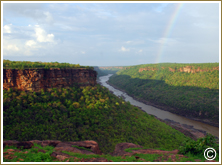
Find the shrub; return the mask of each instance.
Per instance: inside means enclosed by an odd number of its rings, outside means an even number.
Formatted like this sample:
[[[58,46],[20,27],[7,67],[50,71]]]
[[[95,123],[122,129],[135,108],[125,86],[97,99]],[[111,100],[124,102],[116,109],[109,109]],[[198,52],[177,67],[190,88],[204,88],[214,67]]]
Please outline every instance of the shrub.
[[[219,146],[216,142],[216,140],[214,136],[210,134],[207,134],[205,137],[201,138],[200,137],[197,141],[189,139],[190,140],[185,141],[182,145],[182,146],[179,147],[179,153],[184,154],[190,153],[194,155],[203,154],[204,150],[211,147],[215,149],[218,154],[219,152]]]

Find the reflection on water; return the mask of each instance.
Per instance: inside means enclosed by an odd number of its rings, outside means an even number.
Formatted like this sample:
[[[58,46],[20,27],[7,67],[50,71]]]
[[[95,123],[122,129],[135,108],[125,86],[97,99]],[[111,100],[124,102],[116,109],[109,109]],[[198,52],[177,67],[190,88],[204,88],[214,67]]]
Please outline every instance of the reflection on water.
[[[139,107],[149,114],[151,114],[156,116],[161,119],[168,119],[173,120],[182,124],[192,125],[194,128],[202,130],[207,132],[215,136],[219,137],[219,128],[203,123],[189,119],[186,118],[169,112],[156,108],[152,106],[147,105],[141,102],[137,101],[125,93],[119,90],[114,88],[105,82],[108,81],[110,76],[112,76],[112,74],[108,74],[110,75],[100,77],[99,80],[102,85],[107,88],[111,91],[117,96],[124,96],[125,101],[129,101],[132,105],[135,105]]]

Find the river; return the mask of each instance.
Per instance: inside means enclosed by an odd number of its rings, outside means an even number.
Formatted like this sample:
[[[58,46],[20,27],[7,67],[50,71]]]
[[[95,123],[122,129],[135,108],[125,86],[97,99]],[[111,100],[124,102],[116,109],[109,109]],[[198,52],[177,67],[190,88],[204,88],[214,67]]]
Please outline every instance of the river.
[[[193,126],[196,129],[202,130],[207,132],[215,136],[219,137],[219,128],[197,121],[186,118],[182,116],[177,115],[157,108],[149,105],[147,105],[134,99],[125,93],[113,87],[106,83],[112,75],[113,74],[108,74],[110,75],[99,77],[99,81],[101,84],[103,86],[107,88],[111,91],[117,96],[123,96],[125,100],[125,101],[129,101],[131,104],[139,107],[143,110],[149,114],[155,115],[156,116],[161,119],[168,119],[172,120],[181,124],[185,124]]]

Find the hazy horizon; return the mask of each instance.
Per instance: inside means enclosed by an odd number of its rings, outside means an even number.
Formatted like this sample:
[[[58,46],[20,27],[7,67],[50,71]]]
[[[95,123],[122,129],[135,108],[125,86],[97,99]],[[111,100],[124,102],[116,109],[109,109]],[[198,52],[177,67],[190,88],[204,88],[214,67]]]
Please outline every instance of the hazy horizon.
[[[167,2],[153,3],[145,1],[141,3],[135,2],[122,3],[110,2],[99,3],[92,2],[72,3],[55,2],[49,3],[27,2],[23,3],[13,2],[2,2],[3,15],[2,18],[2,49],[3,59],[15,61],[21,61],[64,62],[89,66],[127,66],[156,63],[210,63],[219,62],[220,54],[220,23],[219,18],[220,12],[220,2],[184,2],[179,3]]]

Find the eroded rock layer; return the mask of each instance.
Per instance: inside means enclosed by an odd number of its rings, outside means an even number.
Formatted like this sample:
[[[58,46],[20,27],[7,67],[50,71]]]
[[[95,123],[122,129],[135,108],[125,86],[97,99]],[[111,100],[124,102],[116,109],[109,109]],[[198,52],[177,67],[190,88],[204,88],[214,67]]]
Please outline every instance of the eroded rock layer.
[[[50,68],[52,69],[26,69],[22,70],[14,69],[4,69],[3,72],[3,89],[7,89],[6,90],[11,88],[26,91],[28,90],[39,91],[42,89],[62,87],[72,86],[75,84],[77,84],[81,86],[92,86],[96,85],[96,78],[97,74],[96,71],[89,69],[59,69],[54,69]]]
[[[214,67],[210,69],[200,69],[200,67],[196,68],[198,69],[192,68],[192,66],[185,66],[187,67],[183,67],[176,69],[177,68],[172,68],[168,67],[169,71],[172,72],[181,72],[194,73],[203,72],[207,72],[217,70],[219,70],[219,67]],[[146,71],[153,71],[158,70],[158,68],[150,67],[144,67],[146,68],[141,68],[140,67],[139,72]],[[161,69],[166,69],[163,67],[161,67]]]

